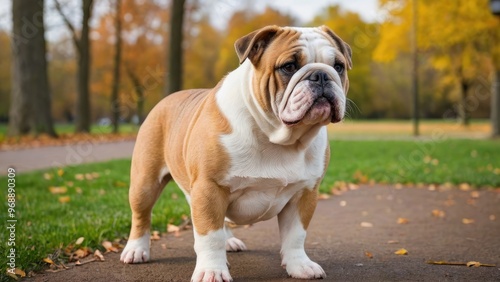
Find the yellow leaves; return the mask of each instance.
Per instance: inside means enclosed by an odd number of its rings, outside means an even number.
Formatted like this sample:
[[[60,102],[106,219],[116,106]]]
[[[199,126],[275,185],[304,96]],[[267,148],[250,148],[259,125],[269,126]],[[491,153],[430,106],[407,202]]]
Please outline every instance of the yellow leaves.
[[[366,255],[364,256],[370,259],[374,258],[373,257],[373,254],[371,252],[365,251],[364,255]]]
[[[408,255],[408,251],[406,249],[402,248],[394,252],[394,254],[399,255]]]
[[[51,258],[47,257],[48,258],[44,258],[43,261],[49,264],[54,264],[54,262]]]

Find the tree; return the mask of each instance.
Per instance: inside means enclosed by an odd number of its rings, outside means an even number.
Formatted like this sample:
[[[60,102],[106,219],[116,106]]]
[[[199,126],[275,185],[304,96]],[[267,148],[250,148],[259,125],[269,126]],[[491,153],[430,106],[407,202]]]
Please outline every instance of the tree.
[[[377,106],[376,97],[380,97],[380,93],[376,93],[375,86],[376,81],[373,78],[372,72],[374,68],[371,59],[371,55],[377,44],[379,39],[379,26],[375,23],[367,23],[363,21],[357,13],[342,10],[340,6],[335,5],[327,8],[310,23],[311,26],[326,25],[350,45],[352,52],[353,69],[349,71],[349,80],[351,81],[348,93],[348,98],[357,105],[362,112],[363,116],[373,116],[377,111],[376,104]],[[349,111],[352,115],[353,111],[357,110],[356,106],[349,103]]]
[[[273,8],[267,7],[263,12],[259,14],[254,11],[248,5],[248,9],[237,11],[233,14],[228,23],[224,40],[221,44],[221,48],[219,54],[219,58],[215,67],[216,78],[220,79],[230,71],[234,70],[239,65],[239,61],[234,48],[234,44],[236,40],[245,35],[264,26],[269,25],[292,26],[297,22],[294,18],[286,14],[281,13]]]
[[[180,90],[182,86],[183,60],[182,44],[183,42],[183,28],[184,8],[185,0],[172,0],[171,17],[171,22],[170,29],[171,27],[169,46],[169,66],[168,85],[168,89],[165,96]]]
[[[53,137],[57,136],[54,130],[51,114],[51,98],[48,81],[46,54],[46,44],[44,34],[45,30],[44,27],[43,0],[16,0],[12,2],[13,30],[12,53],[13,57],[12,74],[12,90],[9,125],[9,135],[16,135],[26,134],[33,130],[36,134],[45,133]]]
[[[58,0],[55,0],[55,7],[63,19],[67,27],[70,31],[72,35],[72,39],[78,56],[77,87],[76,115],[75,124],[75,128],[76,132],[90,132],[91,118],[89,83],[90,73],[90,62],[91,58],[89,32],[89,23],[92,13],[93,0],[82,0],[82,12],[83,10],[82,25],[79,37],[73,25],[69,20],[66,14],[62,10],[62,8]]]
[[[488,71],[484,64],[478,62],[488,61],[487,65],[492,65],[491,54],[493,48],[499,48],[492,44],[491,36],[500,28],[498,23],[489,12],[488,5],[488,0],[458,0],[453,2],[420,0],[418,4],[419,15],[417,40],[419,52],[428,55],[433,67],[443,75],[443,83],[453,82],[459,93],[459,104],[456,108],[462,124],[467,125],[470,112],[475,108],[469,104],[471,87],[482,77],[487,75]],[[381,0],[382,9],[388,11],[389,18],[382,26],[380,43],[374,53],[375,60],[382,61],[393,61],[399,53],[409,51],[409,41],[407,36],[410,32],[411,22],[411,1]]]
[[[120,78],[120,71],[122,38],[121,33],[122,29],[121,18],[121,0],[116,0],[115,7],[115,53],[114,60],[113,81],[111,97],[111,107],[112,117],[113,133],[118,133],[119,125],[120,112],[118,92],[119,92]]]

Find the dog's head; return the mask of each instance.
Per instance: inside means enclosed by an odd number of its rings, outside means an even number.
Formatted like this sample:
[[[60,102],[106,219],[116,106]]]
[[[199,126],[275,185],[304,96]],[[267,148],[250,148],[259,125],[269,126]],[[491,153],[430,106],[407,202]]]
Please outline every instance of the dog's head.
[[[346,102],[346,95],[349,85],[347,72],[352,66],[350,47],[328,27],[324,26],[313,28],[303,28],[267,26],[243,37],[236,41],[235,47],[241,64],[248,59],[253,66],[252,85],[253,96],[264,111],[273,116],[280,125],[290,131],[300,128],[327,124],[331,122],[339,122],[344,118]]]

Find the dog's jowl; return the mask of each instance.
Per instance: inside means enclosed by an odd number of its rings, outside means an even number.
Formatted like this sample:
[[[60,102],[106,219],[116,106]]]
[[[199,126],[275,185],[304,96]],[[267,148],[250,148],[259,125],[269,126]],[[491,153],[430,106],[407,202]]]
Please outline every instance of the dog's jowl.
[[[237,224],[250,224],[277,216],[280,229],[282,265],[291,277],[309,279],[327,277],[322,267],[309,259],[304,249],[307,228],[316,207],[318,187],[328,165],[330,153],[326,125],[344,119],[348,83],[347,72],[352,66],[350,47],[327,27],[303,28],[267,26],[236,40],[235,47],[241,65],[229,74],[212,89],[180,91],[164,98],[150,113],[140,129],[133,153],[129,197],[132,214],[132,226],[128,243],[121,255],[121,260],[126,263],[142,263],[150,260],[150,228],[152,208],[167,182],[173,179],[184,192],[190,205],[195,240],[196,264],[191,281],[232,281],[226,258],[226,251],[246,250],[245,244],[233,236],[224,221],[231,221]]]

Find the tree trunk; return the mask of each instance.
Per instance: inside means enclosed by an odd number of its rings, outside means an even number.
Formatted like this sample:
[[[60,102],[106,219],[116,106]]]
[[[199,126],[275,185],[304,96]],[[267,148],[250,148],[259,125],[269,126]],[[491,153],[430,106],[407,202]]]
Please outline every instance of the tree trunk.
[[[78,94],[76,108],[75,128],[76,132],[90,132],[91,119],[90,98],[89,88],[90,68],[91,55],[90,51],[89,28],[89,20],[91,16],[93,0],[83,0],[82,5],[83,14],[82,23],[82,28],[80,38],[78,41],[78,60],[77,83],[78,87],[77,92]]]
[[[138,118],[138,122],[140,126],[144,120],[144,87],[135,73],[127,66],[126,68],[127,72],[128,75],[133,85],[137,100],[136,99],[137,107],[136,111]]]
[[[54,130],[51,114],[51,98],[48,81],[46,54],[46,44],[44,34],[43,7],[43,0],[15,0],[12,4],[13,26],[13,33],[12,50],[13,54],[12,73],[12,99],[9,116],[9,135],[16,135],[27,134],[30,130],[34,130],[36,134],[45,133],[53,137],[57,136]]]
[[[470,85],[469,85],[468,81],[462,78],[461,85],[461,98],[460,104],[458,108],[458,112],[461,125],[466,126],[470,125],[469,124],[469,115],[467,105],[467,96]]]
[[[500,136],[500,69],[496,69],[493,74],[492,90],[491,97],[491,113],[492,133],[492,137],[495,138],[499,138]]]
[[[171,27],[170,38],[169,47],[170,45],[169,54],[169,64],[168,86],[165,96],[180,90],[182,86],[182,82],[183,62],[182,58],[183,56],[182,48],[183,38],[183,28],[184,6],[185,0],[172,0],[171,17]]]
[[[121,51],[121,0],[116,0],[116,4],[115,8],[116,12],[115,19],[115,31],[116,35],[114,63],[113,80],[111,98],[111,109],[112,117],[113,133],[118,133],[119,129],[119,95],[120,73]]]

